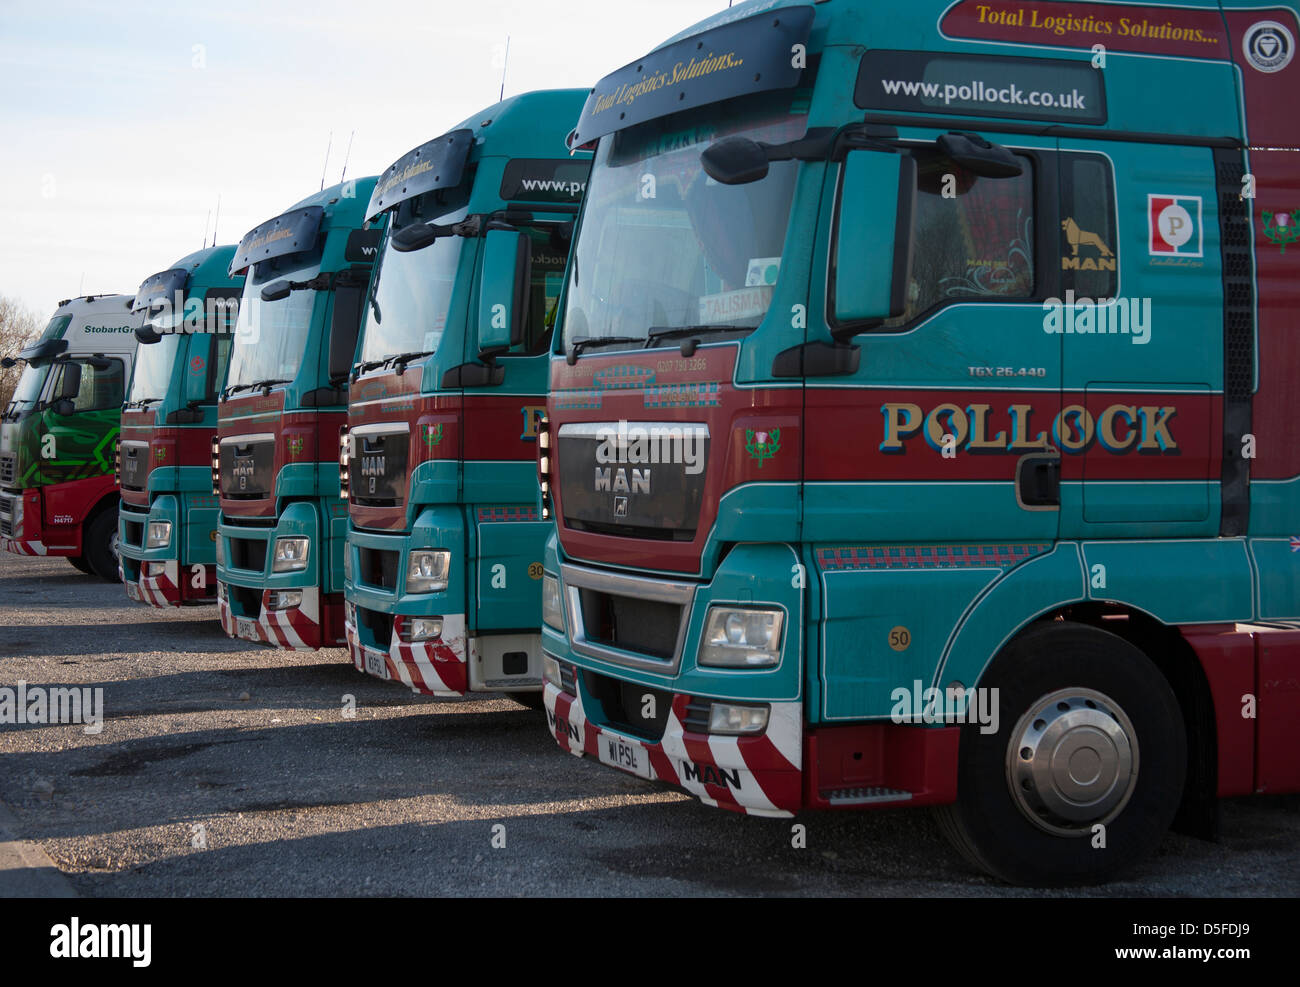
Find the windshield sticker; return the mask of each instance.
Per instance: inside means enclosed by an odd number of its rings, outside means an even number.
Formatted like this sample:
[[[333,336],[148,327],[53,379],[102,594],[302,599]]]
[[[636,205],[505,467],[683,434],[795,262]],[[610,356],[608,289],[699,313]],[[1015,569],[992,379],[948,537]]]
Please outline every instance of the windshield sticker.
[[[1015,0],[993,3],[982,0],[962,0],[947,11],[939,23],[940,31],[950,37],[1016,42],[1040,46],[1090,49],[1099,44],[1110,50],[1211,59],[1229,59],[1231,52],[1217,7],[1199,9],[1143,5],[1093,4]]]
[[[767,257],[765,258],[753,258],[749,260],[745,285],[748,287],[763,286],[771,286],[775,284],[779,273],[781,257]]]
[[[768,287],[747,288],[704,296],[699,299],[699,318],[702,325],[714,325],[744,319],[763,318],[771,301],[772,289]]]

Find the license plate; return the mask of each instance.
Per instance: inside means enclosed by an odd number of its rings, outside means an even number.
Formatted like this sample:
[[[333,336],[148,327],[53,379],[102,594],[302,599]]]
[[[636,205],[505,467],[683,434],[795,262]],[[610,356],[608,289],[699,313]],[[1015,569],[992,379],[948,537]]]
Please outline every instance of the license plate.
[[[141,597],[140,591],[138,585],[132,582],[126,582],[126,591],[129,598],[134,601],[139,601]]]
[[[652,776],[647,752],[642,744],[620,737],[603,734],[598,742],[598,754],[601,762],[648,779]]]
[[[239,638],[257,642],[259,638],[255,621],[249,618],[236,617],[236,633]]]
[[[385,653],[376,649],[364,648],[364,660],[366,673],[386,680],[390,678],[387,666]]]

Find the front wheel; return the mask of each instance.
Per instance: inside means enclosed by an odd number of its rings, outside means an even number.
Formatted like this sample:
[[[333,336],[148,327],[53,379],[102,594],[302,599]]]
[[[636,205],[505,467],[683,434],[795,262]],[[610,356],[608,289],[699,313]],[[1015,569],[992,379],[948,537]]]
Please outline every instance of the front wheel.
[[[103,579],[112,582],[119,582],[118,531],[118,516],[116,510],[109,509],[99,512],[88,524],[84,540],[85,557],[93,573]]]
[[[1033,628],[1007,646],[992,663],[980,686],[997,691],[990,699],[998,713],[997,730],[985,734],[977,722],[962,726],[958,772],[958,802],[935,810],[941,828],[959,852],[973,864],[1012,884],[1043,886],[1103,883],[1154,850],[1172,822],[1181,798],[1186,770],[1186,741],[1181,710],[1164,676],[1139,649],[1116,635],[1081,624],[1053,622]]]

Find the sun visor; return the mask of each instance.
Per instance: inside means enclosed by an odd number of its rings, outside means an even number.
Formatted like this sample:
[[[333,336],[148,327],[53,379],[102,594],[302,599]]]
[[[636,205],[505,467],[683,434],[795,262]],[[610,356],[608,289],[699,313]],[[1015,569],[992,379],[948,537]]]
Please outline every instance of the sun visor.
[[[793,46],[806,45],[815,15],[812,5],[779,8],[695,34],[659,49],[603,78],[591,92],[568,144],[571,148],[660,116],[758,92],[790,88],[798,84],[803,72]]]
[[[408,152],[382,173],[374,188],[367,212],[368,220],[408,199],[437,189],[454,188],[461,183],[466,163],[474,142],[473,132],[467,128],[453,131],[419,146]]]
[[[63,338],[41,340],[21,350],[18,354],[18,359],[29,362],[33,362],[48,359],[60,355],[70,347],[68,341]]]
[[[149,277],[141,284],[132,305],[132,313],[164,305],[173,305],[177,291],[183,297],[190,273],[183,267],[160,272]]]
[[[241,241],[230,264],[229,272],[232,276],[258,262],[312,249],[323,220],[323,206],[308,206],[289,211],[263,223],[248,232]]]

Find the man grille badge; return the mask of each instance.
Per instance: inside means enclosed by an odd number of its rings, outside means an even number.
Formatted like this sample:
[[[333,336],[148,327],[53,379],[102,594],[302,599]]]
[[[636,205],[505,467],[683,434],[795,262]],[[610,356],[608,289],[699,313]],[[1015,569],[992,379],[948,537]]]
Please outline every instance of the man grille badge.
[[[614,517],[619,518],[627,518],[628,498],[624,496],[620,496],[614,498]]]

